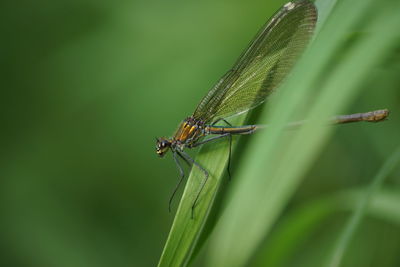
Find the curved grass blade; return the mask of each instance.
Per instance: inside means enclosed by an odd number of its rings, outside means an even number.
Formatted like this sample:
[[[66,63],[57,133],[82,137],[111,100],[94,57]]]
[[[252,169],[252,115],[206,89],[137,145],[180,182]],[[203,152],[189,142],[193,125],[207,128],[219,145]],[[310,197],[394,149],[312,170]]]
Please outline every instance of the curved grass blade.
[[[400,160],[400,146],[387,161],[378,173],[373,179],[369,187],[354,213],[350,219],[348,223],[343,232],[339,238],[331,256],[327,263],[327,266],[332,267],[339,267],[341,263],[344,254],[351,240],[359,225],[366,213],[370,202],[373,197],[377,192],[380,188],[384,180],[390,173],[395,167],[399,166]]]
[[[318,23],[316,31],[318,33],[321,29],[321,28],[325,23],[330,14],[335,6],[337,2],[337,0],[332,0],[330,1],[316,1],[315,4],[317,8],[318,12]]]
[[[324,227],[325,222],[333,215],[343,211],[355,211],[359,202],[364,196],[367,188],[360,188],[337,193],[333,195],[317,199],[294,209],[283,218],[268,238],[263,246],[257,254],[256,258],[252,262],[251,266],[286,266],[288,262],[300,247],[303,242],[314,234],[320,227]],[[384,188],[372,196],[370,204],[367,210],[368,216],[380,219],[400,226],[400,207],[398,204],[400,200],[400,190],[391,188]]]
[[[229,151],[229,146],[227,142],[218,142],[211,146],[203,146],[195,158],[196,162],[207,168],[210,176],[202,192],[194,211],[194,217],[191,219],[192,209],[192,204],[197,193],[200,184],[204,177],[204,173],[198,170],[198,168],[192,168],[191,172],[186,185],[166,243],[161,256],[158,266],[185,266],[190,259],[199,237],[206,222],[209,213],[220,185],[224,177],[224,173],[228,159]],[[241,115],[229,121],[238,125],[244,124],[245,116]]]
[[[193,117],[206,123],[211,123],[217,119],[239,114],[252,108],[264,101],[266,97],[286,76],[300,54],[304,49],[312,35],[316,19],[316,11],[314,5],[306,0],[299,0],[285,4],[265,25],[232,69],[217,84],[202,101],[194,113]],[[168,240],[160,261],[160,265],[185,264],[189,257],[203,226],[220,183],[220,178],[227,160],[228,153],[227,148],[221,150],[222,154],[219,158],[219,151],[212,157],[208,155],[211,150],[216,150],[216,145],[212,148],[204,148],[196,160],[197,164],[206,167],[207,171],[199,172],[194,168],[189,179]],[[173,142],[164,143],[159,139],[157,151],[161,156],[165,152],[164,148]],[[196,216],[193,221],[187,221],[190,216],[185,213],[195,204]],[[186,132],[181,131],[174,140],[184,140]],[[244,121],[240,119],[235,121],[235,125],[242,125]],[[205,184],[204,176],[208,172],[210,176]],[[187,130],[186,123],[183,128]],[[202,192],[198,200],[199,192]],[[177,248],[180,253],[176,254]],[[206,185],[203,190],[202,185]]]
[[[347,29],[356,25],[361,17],[375,8],[372,0],[342,2],[320,33],[314,44],[295,70],[292,76],[282,89],[280,106],[275,109],[271,118],[271,131],[261,133],[251,139],[250,153],[238,174],[238,182],[232,191],[225,213],[217,226],[210,251],[210,266],[245,266],[260,243],[299,184],[303,175],[334,129],[320,126],[323,119],[341,111],[349,105],[361,88],[360,86],[367,76],[370,70],[384,59],[399,38],[399,33],[392,25],[400,24],[400,17],[395,15],[396,7],[392,7],[392,11],[387,10],[376,13],[374,19],[364,25],[375,33],[361,38],[350,48],[327,78],[323,90],[308,110],[310,121],[315,122],[305,125],[290,138],[286,138],[280,129],[297,112],[310,105],[311,89],[318,81],[324,65],[329,65],[329,59],[335,54],[335,50],[345,43]],[[305,62],[309,62],[308,68]]]

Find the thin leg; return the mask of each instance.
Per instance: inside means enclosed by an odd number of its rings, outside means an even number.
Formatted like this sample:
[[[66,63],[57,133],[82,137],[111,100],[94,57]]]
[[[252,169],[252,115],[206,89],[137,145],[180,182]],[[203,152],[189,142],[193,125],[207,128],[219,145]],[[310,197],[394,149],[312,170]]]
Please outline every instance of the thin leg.
[[[185,161],[186,164],[190,167],[192,167],[192,163],[187,159],[180,154],[178,152],[178,156]]]
[[[231,171],[231,166],[232,150],[232,136],[230,133],[229,138],[229,152],[228,161],[228,165],[226,169],[226,171],[228,172],[228,176],[229,182],[232,178]],[[232,126],[232,124],[230,124],[227,120],[223,119],[221,120],[223,121],[230,126]]]
[[[186,153],[182,151],[180,151],[176,153],[178,153],[182,156],[184,157],[194,165],[197,167],[204,173],[205,177],[201,184],[200,188],[196,195],[195,199],[193,202],[191,209],[192,209],[191,217],[193,220],[194,216],[194,209],[198,201],[200,195],[208,179],[209,175],[207,171],[200,165],[196,162]]]
[[[227,169],[228,177],[229,181],[230,181],[232,177],[231,174],[230,168],[231,164],[232,146],[232,136],[233,135],[229,134],[229,151],[228,160]]]
[[[220,118],[216,120],[210,125],[214,125],[221,121],[224,121],[227,125],[232,126],[228,121],[222,118]]]
[[[221,138],[228,137],[229,137],[229,152],[228,163],[227,168],[228,178],[230,181],[232,176],[231,173],[230,168],[231,164],[232,146],[232,134],[228,133],[224,133],[226,134],[223,134],[209,138],[200,142],[198,142],[192,145],[191,147],[196,147],[202,145],[206,143],[215,141]],[[229,122],[228,122],[224,120],[226,123],[230,125]]]
[[[229,152],[227,168],[228,178],[230,182],[232,176],[231,173],[230,168],[231,164],[232,146],[232,135],[230,134],[228,135],[229,139]],[[228,121],[222,118],[218,119],[212,124],[214,125],[220,121],[224,121],[227,125],[232,126]]]
[[[223,119],[221,120],[224,121],[227,125],[232,126],[227,120]]]
[[[204,144],[207,143],[217,140],[221,138],[227,137],[227,136],[231,135],[230,133],[226,133],[224,134],[218,135],[207,139],[196,143],[190,146],[190,148],[193,148]]]
[[[226,123],[227,125],[232,126],[231,123],[230,123],[226,120],[222,118],[217,119],[215,122],[214,121],[211,125],[213,126],[217,124],[218,122],[222,121]]]
[[[172,201],[183,180],[185,175],[182,167],[176,155],[176,152],[174,152],[173,155],[174,160],[178,168],[180,175],[180,179],[176,186],[175,187],[172,194],[171,195],[169,201],[169,203],[168,208],[170,213],[171,211],[171,207]],[[187,162],[186,158],[185,161]]]

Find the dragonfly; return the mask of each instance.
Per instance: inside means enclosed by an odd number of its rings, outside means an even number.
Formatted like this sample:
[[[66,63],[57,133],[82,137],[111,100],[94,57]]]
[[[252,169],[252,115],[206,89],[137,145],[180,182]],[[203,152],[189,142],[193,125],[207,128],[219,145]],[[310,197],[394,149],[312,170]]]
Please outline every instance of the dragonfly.
[[[204,174],[204,178],[202,182],[192,205],[192,214],[201,193],[209,177],[208,171],[183,150],[189,149],[229,137],[230,145],[227,171],[230,178],[230,161],[232,150],[232,135],[242,135],[251,134],[259,129],[266,128],[262,125],[253,125],[233,126],[225,119],[230,117],[244,113],[256,107],[265,101],[270,94],[278,87],[289,73],[312,38],[318,17],[315,5],[307,0],[300,0],[285,3],[261,29],[256,35],[234,65],[201,100],[193,114],[182,121],[172,138],[161,137],[156,139],[156,153],[162,158],[170,149],[181,177],[172,194],[169,201],[169,208],[171,212],[171,202],[185,176],[180,159],[192,166],[198,167]],[[388,115],[388,110],[384,109],[361,113],[338,116],[332,119],[332,123],[344,123],[364,121],[371,122],[383,121]],[[227,123],[226,127],[217,125],[221,121]]]

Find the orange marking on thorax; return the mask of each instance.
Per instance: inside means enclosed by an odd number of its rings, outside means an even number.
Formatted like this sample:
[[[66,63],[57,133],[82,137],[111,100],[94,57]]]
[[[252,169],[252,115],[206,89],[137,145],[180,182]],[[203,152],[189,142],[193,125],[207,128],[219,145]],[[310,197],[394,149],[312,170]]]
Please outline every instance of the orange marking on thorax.
[[[180,126],[176,133],[174,137],[174,139],[183,143],[189,139],[194,137],[199,134],[198,133],[197,130],[198,130],[198,126],[195,126],[190,124],[186,122],[183,122]]]
[[[183,142],[187,139],[191,131],[193,127],[191,127],[188,123],[184,122],[185,123],[182,123],[177,132],[175,136],[175,140],[177,140]]]

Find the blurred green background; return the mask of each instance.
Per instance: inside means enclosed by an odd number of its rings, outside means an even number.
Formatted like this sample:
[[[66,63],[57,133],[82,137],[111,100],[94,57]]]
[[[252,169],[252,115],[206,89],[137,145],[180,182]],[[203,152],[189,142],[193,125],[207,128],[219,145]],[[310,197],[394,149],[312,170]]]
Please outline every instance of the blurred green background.
[[[171,135],[180,121],[191,113],[202,96],[233,63],[260,27],[285,1],[214,1],[116,1],[60,0],[56,1],[3,1],[0,10],[2,79],[1,176],[0,192],[1,214],[0,226],[1,266],[154,266],[158,261],[173,218],[168,212],[168,198],[179,177],[171,155],[161,161],[155,153],[155,137]],[[340,126],[307,176],[286,210],[288,214],[305,203],[345,189],[367,184],[399,143],[400,119],[398,115],[400,108],[400,54],[398,50],[381,65],[377,67],[365,83],[365,88],[349,112],[358,112],[388,107],[392,112],[390,120],[382,124],[372,125],[363,124]],[[370,218],[365,221],[356,237],[353,260],[365,259],[368,263],[387,261],[387,266],[400,266],[400,235],[399,226],[389,220]],[[311,237],[304,241],[294,258],[302,259],[320,251],[313,247],[327,243],[346,217],[341,212],[328,224],[319,225]],[[386,179],[388,188],[400,188],[399,169]],[[234,165],[241,164],[237,154]]]

